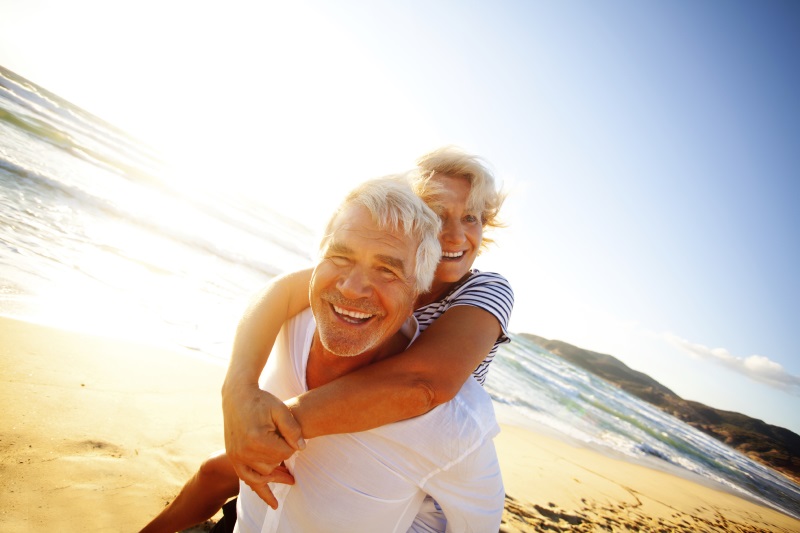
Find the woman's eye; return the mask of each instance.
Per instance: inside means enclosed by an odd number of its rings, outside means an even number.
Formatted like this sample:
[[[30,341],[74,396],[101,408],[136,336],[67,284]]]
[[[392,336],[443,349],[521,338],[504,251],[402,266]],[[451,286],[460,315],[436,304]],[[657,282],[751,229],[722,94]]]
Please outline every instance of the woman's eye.
[[[464,218],[465,221],[469,223],[474,223],[478,222],[479,218],[477,216],[473,215],[469,214],[471,215],[466,215]]]

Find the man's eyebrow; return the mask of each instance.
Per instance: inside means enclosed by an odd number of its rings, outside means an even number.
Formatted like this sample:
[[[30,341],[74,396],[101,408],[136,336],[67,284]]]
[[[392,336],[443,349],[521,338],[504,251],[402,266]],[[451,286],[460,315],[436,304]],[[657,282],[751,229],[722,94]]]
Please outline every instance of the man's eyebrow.
[[[352,253],[352,249],[342,243],[335,241],[331,240],[327,247],[326,252],[330,253],[331,252],[335,253],[350,254]]]
[[[392,268],[400,270],[405,276],[406,273],[404,260],[392,256],[384,255],[378,255],[377,258],[383,263]]]
[[[404,276],[407,275],[404,262],[402,259],[392,256],[383,254],[379,254],[375,256],[379,262],[391,268],[399,270]],[[327,246],[326,251],[326,255],[331,253],[336,254],[349,255],[354,253],[350,247],[343,243],[331,240]]]

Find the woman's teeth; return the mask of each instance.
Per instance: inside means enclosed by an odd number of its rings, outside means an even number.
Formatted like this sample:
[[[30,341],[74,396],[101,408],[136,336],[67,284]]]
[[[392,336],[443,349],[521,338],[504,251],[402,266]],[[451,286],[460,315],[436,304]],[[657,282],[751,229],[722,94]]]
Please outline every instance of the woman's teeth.
[[[444,252],[442,253],[442,257],[447,258],[459,258],[464,255],[463,251],[459,252]]]

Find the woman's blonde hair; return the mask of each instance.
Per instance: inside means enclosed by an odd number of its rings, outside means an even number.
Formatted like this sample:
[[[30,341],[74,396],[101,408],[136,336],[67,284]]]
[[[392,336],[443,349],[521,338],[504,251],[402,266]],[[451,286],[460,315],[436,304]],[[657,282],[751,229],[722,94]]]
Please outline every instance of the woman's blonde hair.
[[[466,179],[470,184],[470,190],[467,209],[480,214],[484,230],[505,226],[498,218],[498,214],[507,194],[497,189],[494,177],[484,161],[477,156],[466,153],[454,146],[445,146],[425,154],[417,160],[417,171],[411,175],[412,186],[415,192],[429,205],[434,205],[440,190],[433,179],[437,174]],[[484,250],[493,240],[484,236],[479,251]]]

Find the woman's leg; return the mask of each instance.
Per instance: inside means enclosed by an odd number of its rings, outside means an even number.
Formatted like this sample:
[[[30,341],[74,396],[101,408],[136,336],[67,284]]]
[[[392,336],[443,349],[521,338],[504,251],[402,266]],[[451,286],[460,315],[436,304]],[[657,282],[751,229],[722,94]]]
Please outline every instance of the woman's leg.
[[[209,456],[201,465],[197,472],[189,479],[175,499],[169,504],[146,526],[142,529],[140,533],[172,533],[185,529],[209,519],[220,510],[227,500],[237,495],[239,490],[239,480],[232,464],[223,450]]]

